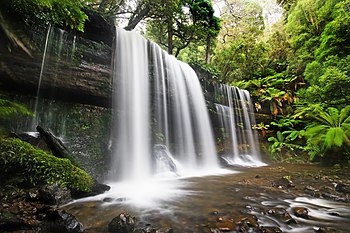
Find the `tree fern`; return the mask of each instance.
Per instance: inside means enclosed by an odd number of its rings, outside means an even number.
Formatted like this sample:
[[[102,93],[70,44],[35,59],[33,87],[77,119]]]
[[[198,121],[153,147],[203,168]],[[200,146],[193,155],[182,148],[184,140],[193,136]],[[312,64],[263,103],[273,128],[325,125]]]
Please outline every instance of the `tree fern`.
[[[319,152],[321,156],[322,156],[328,153],[334,153],[334,151],[340,151],[345,150],[346,147],[350,146],[350,105],[343,108],[339,113],[339,110],[335,108],[331,107],[327,109],[327,111],[322,110],[322,108],[317,108],[308,116],[315,120],[307,126],[305,135],[307,139],[308,148],[310,149],[309,154],[312,159],[315,155],[315,151]]]

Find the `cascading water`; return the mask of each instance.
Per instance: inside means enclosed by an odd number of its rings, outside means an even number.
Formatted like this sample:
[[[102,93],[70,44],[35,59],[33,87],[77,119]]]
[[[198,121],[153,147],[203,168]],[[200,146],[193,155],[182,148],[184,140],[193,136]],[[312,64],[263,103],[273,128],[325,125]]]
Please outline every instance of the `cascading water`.
[[[138,181],[147,179],[160,172],[176,172],[176,174],[184,174],[198,170],[219,169],[212,130],[201,87],[195,72],[186,64],[179,61],[167,54],[157,45],[148,41],[136,33],[117,29],[116,45],[113,66],[113,79],[114,84],[113,105],[114,109],[112,143],[113,156],[110,177],[111,181]]]
[[[249,92],[236,87],[221,84],[216,86],[215,91],[217,101],[216,108],[222,130],[224,140],[230,140],[229,144],[231,144],[230,150],[225,152],[224,158],[229,165],[250,166],[261,166],[266,164],[261,162],[260,154],[256,135],[252,128],[252,126],[256,124],[252,103]]]
[[[31,127],[31,131],[35,131],[35,129],[39,122],[38,114],[37,112],[39,99],[40,89],[43,75],[44,67],[45,67],[46,55],[47,53],[50,35],[52,31],[51,28],[51,23],[48,28],[47,34],[46,37],[44,49],[41,66],[39,77],[38,85],[37,90],[34,107],[34,117],[32,120]]]
[[[65,133],[65,121],[66,117],[64,115],[60,120],[60,129],[54,125],[57,121],[54,115],[62,115],[62,113],[57,113],[55,107],[54,101],[49,101],[40,98],[40,93],[41,95],[43,81],[49,77],[52,79],[52,77],[57,77],[54,79],[59,79],[58,76],[62,68],[60,63],[64,62],[64,60],[68,61],[72,61],[74,57],[75,49],[76,37],[74,36],[72,40],[68,38],[69,34],[65,31],[61,29],[55,28],[49,25],[45,40],[45,44],[42,59],[40,73],[39,78],[33,111],[35,116],[32,119],[29,127],[25,127],[30,131],[36,131],[36,126],[40,125],[47,128],[55,129],[56,133],[61,137],[63,137]],[[51,94],[55,94],[53,89]]]

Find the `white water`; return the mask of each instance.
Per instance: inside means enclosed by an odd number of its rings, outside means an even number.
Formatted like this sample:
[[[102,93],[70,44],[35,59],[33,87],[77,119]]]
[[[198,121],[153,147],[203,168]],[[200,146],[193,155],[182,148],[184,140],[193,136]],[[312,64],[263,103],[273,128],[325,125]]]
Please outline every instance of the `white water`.
[[[113,62],[113,116],[111,141],[112,145],[112,154],[111,165],[108,182],[113,188],[104,195],[96,197],[98,199],[108,197],[117,200],[126,200],[138,205],[150,204],[184,194],[180,189],[184,184],[179,178],[191,176],[198,176],[228,173],[219,167],[212,129],[204,98],[198,78],[190,66],[167,54],[157,45],[148,41],[136,33],[117,29],[116,44]]]
[[[113,120],[112,146],[113,150],[110,179],[112,181],[134,181],[145,180],[156,175],[160,168],[163,174],[166,167],[178,175],[181,170],[187,174],[194,170],[210,170],[219,169],[212,130],[200,84],[194,71],[188,65],[177,60],[163,51],[160,47],[146,40],[141,36],[133,32],[128,32],[118,29],[117,34],[113,68],[114,91],[113,100],[114,115]],[[154,152],[154,147],[161,144],[164,152],[162,156]],[[169,165],[169,161],[178,168],[176,172]],[[160,163],[157,159],[165,160],[168,165]]]
[[[255,132],[252,130],[252,126],[256,124],[252,103],[249,92],[235,87],[221,84],[221,85],[216,86],[216,98],[219,103],[216,106],[217,113],[219,117],[219,121],[223,131],[223,138],[230,141],[231,147],[230,151],[225,151],[223,158],[229,165],[248,166],[262,166],[267,165],[262,162]]]

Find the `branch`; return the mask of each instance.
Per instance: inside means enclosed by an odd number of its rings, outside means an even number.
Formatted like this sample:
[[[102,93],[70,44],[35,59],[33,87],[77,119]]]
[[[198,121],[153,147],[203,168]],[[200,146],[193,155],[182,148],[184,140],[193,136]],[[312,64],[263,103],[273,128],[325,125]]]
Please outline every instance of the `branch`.
[[[150,5],[147,4],[144,9],[143,9],[137,14],[133,15],[130,19],[128,25],[123,29],[130,31],[134,29],[140,21],[144,19],[147,16],[151,9]]]

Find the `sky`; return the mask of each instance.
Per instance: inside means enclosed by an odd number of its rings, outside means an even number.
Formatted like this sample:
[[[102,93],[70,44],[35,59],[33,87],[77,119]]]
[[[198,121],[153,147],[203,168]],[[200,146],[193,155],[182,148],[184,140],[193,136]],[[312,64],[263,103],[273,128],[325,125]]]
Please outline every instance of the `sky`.
[[[282,17],[282,7],[277,4],[275,0],[245,0],[248,1],[254,1],[260,4],[260,5],[263,9],[263,13],[265,20],[265,24],[266,28],[269,28],[275,23]],[[213,1],[213,5],[215,12],[215,16],[220,17],[221,13],[221,9],[225,6],[225,1],[221,0],[215,0],[217,1]]]

